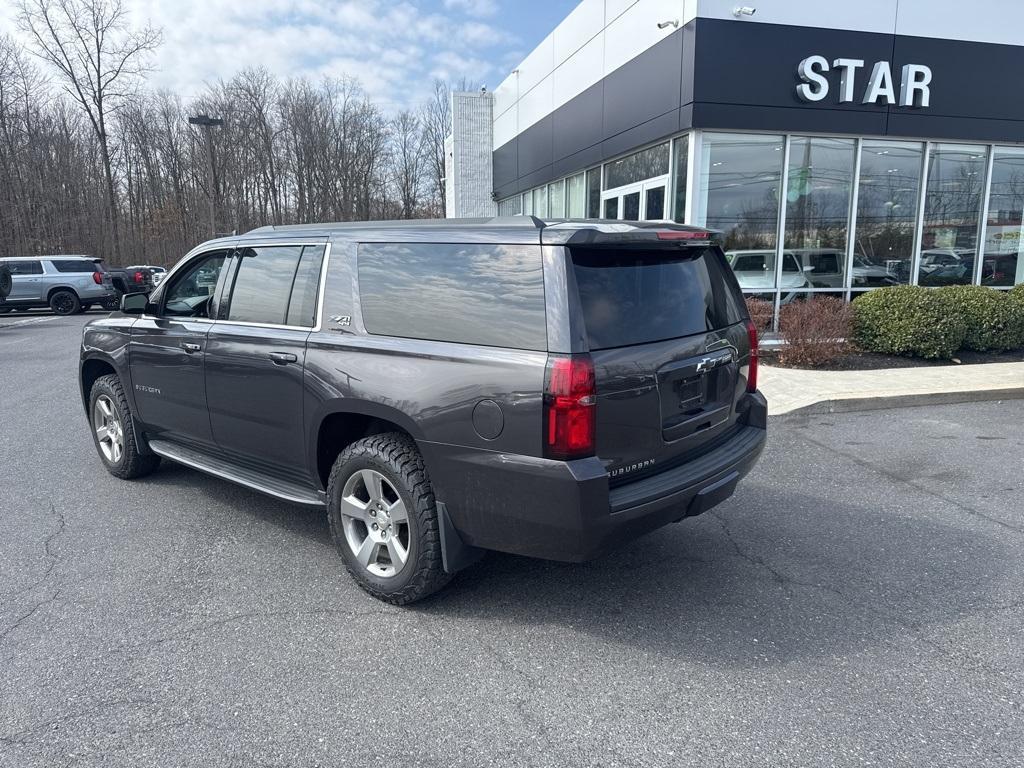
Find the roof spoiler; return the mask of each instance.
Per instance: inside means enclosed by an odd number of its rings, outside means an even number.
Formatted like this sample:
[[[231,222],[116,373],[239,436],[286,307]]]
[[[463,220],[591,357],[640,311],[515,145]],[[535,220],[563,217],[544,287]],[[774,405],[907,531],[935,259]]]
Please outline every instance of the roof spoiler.
[[[555,225],[543,228],[541,235],[543,244],[613,248],[622,248],[642,246],[649,248],[675,248],[721,244],[721,233],[714,230],[689,226],[652,222],[640,222],[630,223],[606,221],[595,221],[589,226],[580,226],[581,222],[565,228]]]

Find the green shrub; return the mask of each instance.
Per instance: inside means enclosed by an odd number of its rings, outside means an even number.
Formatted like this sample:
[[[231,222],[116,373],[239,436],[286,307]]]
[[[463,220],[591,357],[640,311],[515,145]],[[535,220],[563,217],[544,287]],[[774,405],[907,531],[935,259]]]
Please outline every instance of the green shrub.
[[[939,289],[940,293],[945,294],[952,302],[957,313],[965,319],[967,326],[964,345],[967,349],[984,352],[1014,349],[1024,346],[1024,305],[1010,297],[1006,292],[983,286],[950,286]]]
[[[954,307],[950,296],[944,292],[919,286],[893,286],[866,292],[853,302],[855,343],[863,349],[880,353],[935,358],[951,358],[962,345],[967,331],[966,321]]]
[[[1024,282],[1016,285],[1007,292],[1010,298],[1020,305],[1024,306]]]

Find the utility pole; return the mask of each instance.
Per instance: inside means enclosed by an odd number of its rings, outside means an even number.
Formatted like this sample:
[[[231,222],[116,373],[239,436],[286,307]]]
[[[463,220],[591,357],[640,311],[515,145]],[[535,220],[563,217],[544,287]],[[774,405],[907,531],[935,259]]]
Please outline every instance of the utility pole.
[[[212,127],[223,126],[223,119],[211,117],[205,114],[201,114],[187,118],[190,124],[199,126],[204,129],[207,143],[209,180],[208,185],[209,195],[211,237],[216,237],[216,221],[215,198],[216,184]]]

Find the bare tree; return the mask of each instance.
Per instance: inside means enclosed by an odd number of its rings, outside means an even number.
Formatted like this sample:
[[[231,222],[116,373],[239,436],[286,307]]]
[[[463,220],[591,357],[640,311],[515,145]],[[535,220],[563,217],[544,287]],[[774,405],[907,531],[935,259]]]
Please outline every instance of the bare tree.
[[[129,28],[122,0],[20,0],[19,21],[23,30],[29,35],[36,53],[58,71],[64,89],[85,112],[97,140],[102,162],[115,258],[120,252],[118,196],[115,184],[110,137],[110,119],[132,87],[137,76],[146,70],[149,53],[159,45],[161,32],[150,27],[135,29]]]
[[[418,209],[421,191],[423,184],[422,174],[423,156],[423,132],[419,118],[408,109],[399,113],[392,122],[392,161],[394,166],[395,180],[401,212],[401,218],[409,219],[414,217]]]

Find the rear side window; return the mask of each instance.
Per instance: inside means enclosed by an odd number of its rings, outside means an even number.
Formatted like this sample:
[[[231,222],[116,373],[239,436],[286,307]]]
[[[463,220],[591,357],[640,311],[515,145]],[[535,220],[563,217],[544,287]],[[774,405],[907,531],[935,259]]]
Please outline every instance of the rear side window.
[[[641,344],[704,333],[734,324],[744,317],[722,257],[712,248],[687,249],[682,252],[572,249],[571,256],[590,349],[597,350]]]
[[[226,320],[232,321],[312,327],[315,313],[316,295],[324,250],[324,246],[281,245],[244,248],[238,252],[240,263],[235,278]]]
[[[100,270],[96,263],[88,260],[50,260],[57,271],[63,273],[91,273]]]
[[[541,255],[540,246],[457,244],[364,244],[359,246],[358,259],[359,288],[363,321],[368,331],[373,334],[521,349],[542,350],[546,348],[546,326]]]
[[[24,261],[11,261],[3,262],[9,269],[12,275],[24,275],[43,274],[42,264],[37,261],[26,260]]]

